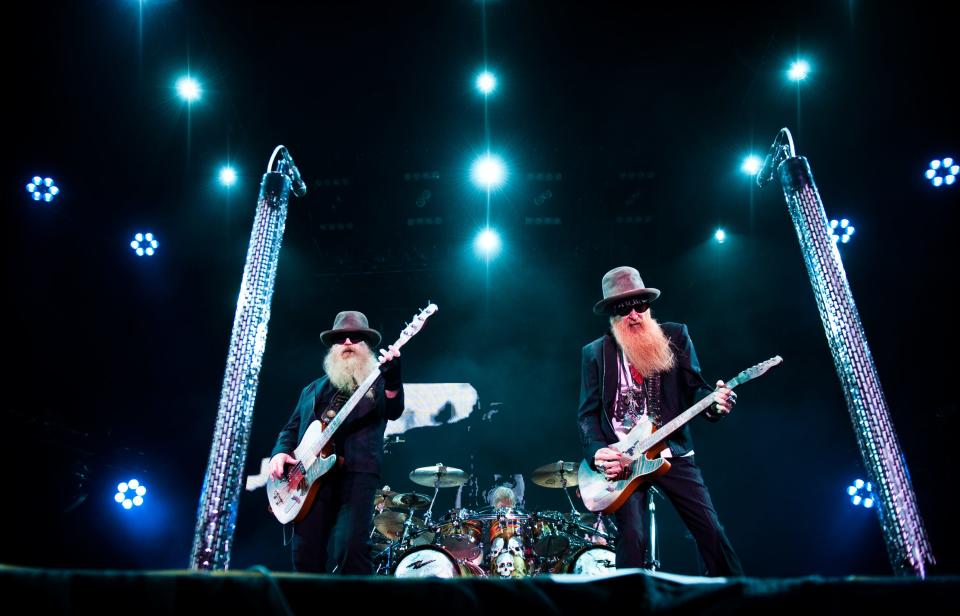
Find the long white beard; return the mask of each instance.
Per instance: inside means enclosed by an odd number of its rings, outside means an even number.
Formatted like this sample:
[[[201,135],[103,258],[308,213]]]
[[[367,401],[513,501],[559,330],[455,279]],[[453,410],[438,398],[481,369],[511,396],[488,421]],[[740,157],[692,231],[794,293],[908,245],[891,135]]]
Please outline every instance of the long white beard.
[[[612,323],[613,334],[620,348],[624,350],[631,365],[645,377],[656,373],[667,372],[675,366],[676,359],[668,340],[658,322],[649,315],[645,315],[642,327],[631,328],[628,324],[626,319],[620,319]]]
[[[342,355],[343,345],[334,345],[328,352],[323,363],[324,369],[333,385],[342,391],[353,392],[357,387],[369,374],[378,369],[378,363],[366,343],[353,344],[354,352],[349,354],[345,357]]]

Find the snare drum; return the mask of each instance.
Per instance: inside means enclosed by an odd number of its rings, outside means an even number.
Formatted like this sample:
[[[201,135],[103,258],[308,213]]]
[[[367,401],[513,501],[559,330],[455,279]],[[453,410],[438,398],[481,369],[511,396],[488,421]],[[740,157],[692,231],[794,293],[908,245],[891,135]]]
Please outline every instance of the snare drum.
[[[473,563],[459,562],[447,551],[441,547],[433,545],[422,545],[406,551],[398,560],[393,573],[394,577],[407,578],[434,577],[445,578],[485,576],[483,570]]]

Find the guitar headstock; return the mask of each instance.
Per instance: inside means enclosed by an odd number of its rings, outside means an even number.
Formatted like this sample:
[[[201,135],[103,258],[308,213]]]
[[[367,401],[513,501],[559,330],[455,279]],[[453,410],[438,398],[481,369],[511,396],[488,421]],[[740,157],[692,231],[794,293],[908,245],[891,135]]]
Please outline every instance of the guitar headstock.
[[[736,385],[742,384],[750,380],[757,378],[783,362],[783,358],[778,355],[744,370],[738,374],[735,378],[728,383],[729,387],[731,382]]]
[[[429,303],[425,308],[421,309],[405,327],[402,331],[400,336],[393,346],[397,349],[404,344],[417,333],[421,330],[427,319],[439,309],[435,303]]]

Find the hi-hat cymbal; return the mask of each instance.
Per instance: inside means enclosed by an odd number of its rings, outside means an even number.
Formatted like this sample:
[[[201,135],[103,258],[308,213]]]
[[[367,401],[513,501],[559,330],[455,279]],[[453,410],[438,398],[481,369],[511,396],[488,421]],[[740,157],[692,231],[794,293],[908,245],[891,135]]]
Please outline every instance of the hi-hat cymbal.
[[[430,505],[431,499],[426,495],[410,492],[412,493],[401,493],[394,495],[388,507],[406,509],[423,509]]]
[[[544,487],[553,488],[559,488],[575,486],[578,484],[577,474],[579,466],[579,462],[564,462],[563,460],[556,462],[544,465],[534,470],[531,476],[531,480],[536,484]]]
[[[379,514],[374,517],[374,525],[379,532],[390,540],[395,540],[402,536],[404,523],[407,521],[408,514],[392,511],[386,511]],[[424,521],[418,516],[414,516],[413,520],[411,524],[413,528],[424,528]]]
[[[465,484],[469,479],[469,475],[463,470],[438,464],[439,465],[418,468],[411,472],[409,476],[410,480],[419,485],[430,487],[455,487]]]

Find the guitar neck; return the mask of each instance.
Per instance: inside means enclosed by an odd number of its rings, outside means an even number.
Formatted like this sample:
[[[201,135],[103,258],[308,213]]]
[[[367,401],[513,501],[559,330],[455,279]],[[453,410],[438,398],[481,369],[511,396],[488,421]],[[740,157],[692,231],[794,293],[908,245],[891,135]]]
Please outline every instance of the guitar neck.
[[[636,444],[635,455],[639,455],[658,445],[667,439],[674,433],[699,414],[708,408],[714,401],[714,395],[711,393],[691,407],[644,438],[639,423],[616,448],[622,451],[632,449]],[[726,387],[732,390],[747,380],[743,372],[726,383]]]

